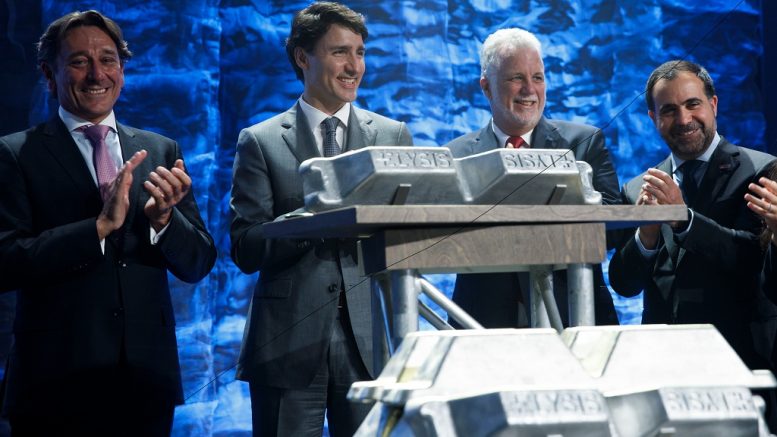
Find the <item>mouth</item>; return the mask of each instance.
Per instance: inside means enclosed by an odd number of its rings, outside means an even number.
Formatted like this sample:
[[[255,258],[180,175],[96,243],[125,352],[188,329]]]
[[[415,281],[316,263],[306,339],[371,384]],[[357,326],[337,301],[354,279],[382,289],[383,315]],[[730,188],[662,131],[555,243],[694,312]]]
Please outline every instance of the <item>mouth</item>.
[[[355,77],[338,77],[338,81],[342,84],[347,87],[355,87],[357,83],[357,78]]]
[[[87,95],[92,96],[98,96],[103,95],[107,93],[109,88],[106,88],[102,87],[100,88],[90,88],[82,89],[81,92]]]
[[[518,99],[513,101],[513,103],[517,105],[525,108],[529,108],[533,107],[538,103],[536,100],[526,99]]]

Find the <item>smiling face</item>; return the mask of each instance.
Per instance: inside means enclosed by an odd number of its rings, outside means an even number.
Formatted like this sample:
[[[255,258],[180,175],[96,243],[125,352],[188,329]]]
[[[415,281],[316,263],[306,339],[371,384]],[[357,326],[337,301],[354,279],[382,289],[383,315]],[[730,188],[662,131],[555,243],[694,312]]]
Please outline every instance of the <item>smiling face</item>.
[[[519,47],[504,57],[494,71],[489,71],[487,77],[481,77],[480,84],[482,89],[489,102],[495,123],[500,129],[509,135],[522,135],[533,129],[539,121],[543,113],[546,99],[546,88],[543,62],[536,50],[529,47]]]
[[[42,65],[51,92],[56,92],[59,103],[67,111],[79,117],[96,124],[110,114],[124,84],[123,67],[115,43],[104,31],[95,26],[80,26],[69,30],[61,43],[55,65]]]
[[[660,134],[671,150],[680,158],[684,160],[695,159],[704,153],[710,145],[716,131],[717,95],[709,98],[705,95],[703,82],[693,73],[682,71],[674,78],[670,80],[664,79],[657,81],[653,90],[654,108],[648,112]]]
[[[362,36],[341,25],[333,24],[328,30],[316,43],[312,52],[307,52],[298,47],[295,51],[295,58],[298,66],[303,70],[304,80],[304,90],[303,97],[308,104],[330,115],[335,113],[346,103],[356,99],[358,89],[365,70],[365,49]]]

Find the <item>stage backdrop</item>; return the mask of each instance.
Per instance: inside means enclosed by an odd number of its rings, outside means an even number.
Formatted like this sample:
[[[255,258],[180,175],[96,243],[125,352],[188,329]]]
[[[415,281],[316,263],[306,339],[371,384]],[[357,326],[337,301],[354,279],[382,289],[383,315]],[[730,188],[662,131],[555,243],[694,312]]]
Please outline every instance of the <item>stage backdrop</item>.
[[[367,70],[356,105],[407,122],[417,145],[441,145],[488,122],[489,109],[478,85],[479,72],[478,49],[486,36],[499,28],[518,26],[536,33],[543,43],[548,85],[546,116],[601,126],[623,183],[668,154],[647,115],[642,92],[647,76],[656,65],[673,58],[687,58],[706,65],[716,81],[719,100],[719,132],[736,143],[764,150],[765,125],[758,81],[761,55],[760,4],[757,0],[579,0],[551,0],[389,1],[359,0],[346,3],[366,16],[370,34],[367,44]],[[247,385],[233,379],[247,308],[257,276],[242,274],[229,259],[228,206],[232,162],[239,130],[289,108],[301,94],[302,86],[293,73],[283,49],[292,14],[309,2],[289,0],[91,1],[6,1],[1,4],[0,46],[3,63],[2,135],[49,118],[56,108],[37,79],[32,44],[48,22],[72,10],[98,9],[120,23],[135,57],[126,65],[126,85],[115,111],[120,121],[172,137],[181,143],[203,215],[219,246],[220,258],[211,275],[195,286],[172,281],[187,405],[177,408],[174,432],[177,436],[250,436],[250,404]],[[623,322],[639,322],[639,299],[618,302]],[[451,288],[451,275],[434,276],[443,287]],[[9,321],[8,308],[2,316]]]

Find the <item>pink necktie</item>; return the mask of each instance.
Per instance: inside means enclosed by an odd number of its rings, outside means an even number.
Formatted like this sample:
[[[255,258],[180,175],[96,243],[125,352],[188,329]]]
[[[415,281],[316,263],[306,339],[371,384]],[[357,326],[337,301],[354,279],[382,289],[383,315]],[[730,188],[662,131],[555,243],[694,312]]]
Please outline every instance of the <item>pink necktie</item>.
[[[518,136],[510,136],[507,140],[505,146],[507,148],[516,148],[514,149],[520,148],[526,144],[522,137]]]
[[[89,126],[84,126],[80,128],[93,147],[93,161],[97,178],[100,193],[104,202],[108,197],[110,185],[117,176],[117,169],[115,163],[111,157],[106,144],[105,139],[111,127],[104,125],[93,125]]]

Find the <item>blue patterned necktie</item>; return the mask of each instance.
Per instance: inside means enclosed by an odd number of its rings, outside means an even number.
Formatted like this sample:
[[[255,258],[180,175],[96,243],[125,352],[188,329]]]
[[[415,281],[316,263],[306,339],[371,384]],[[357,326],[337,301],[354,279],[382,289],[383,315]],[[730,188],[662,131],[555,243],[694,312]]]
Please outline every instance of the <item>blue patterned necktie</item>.
[[[324,142],[323,147],[325,157],[332,157],[340,154],[341,150],[336,138],[336,130],[339,120],[334,117],[328,117],[322,123],[325,128]]]

